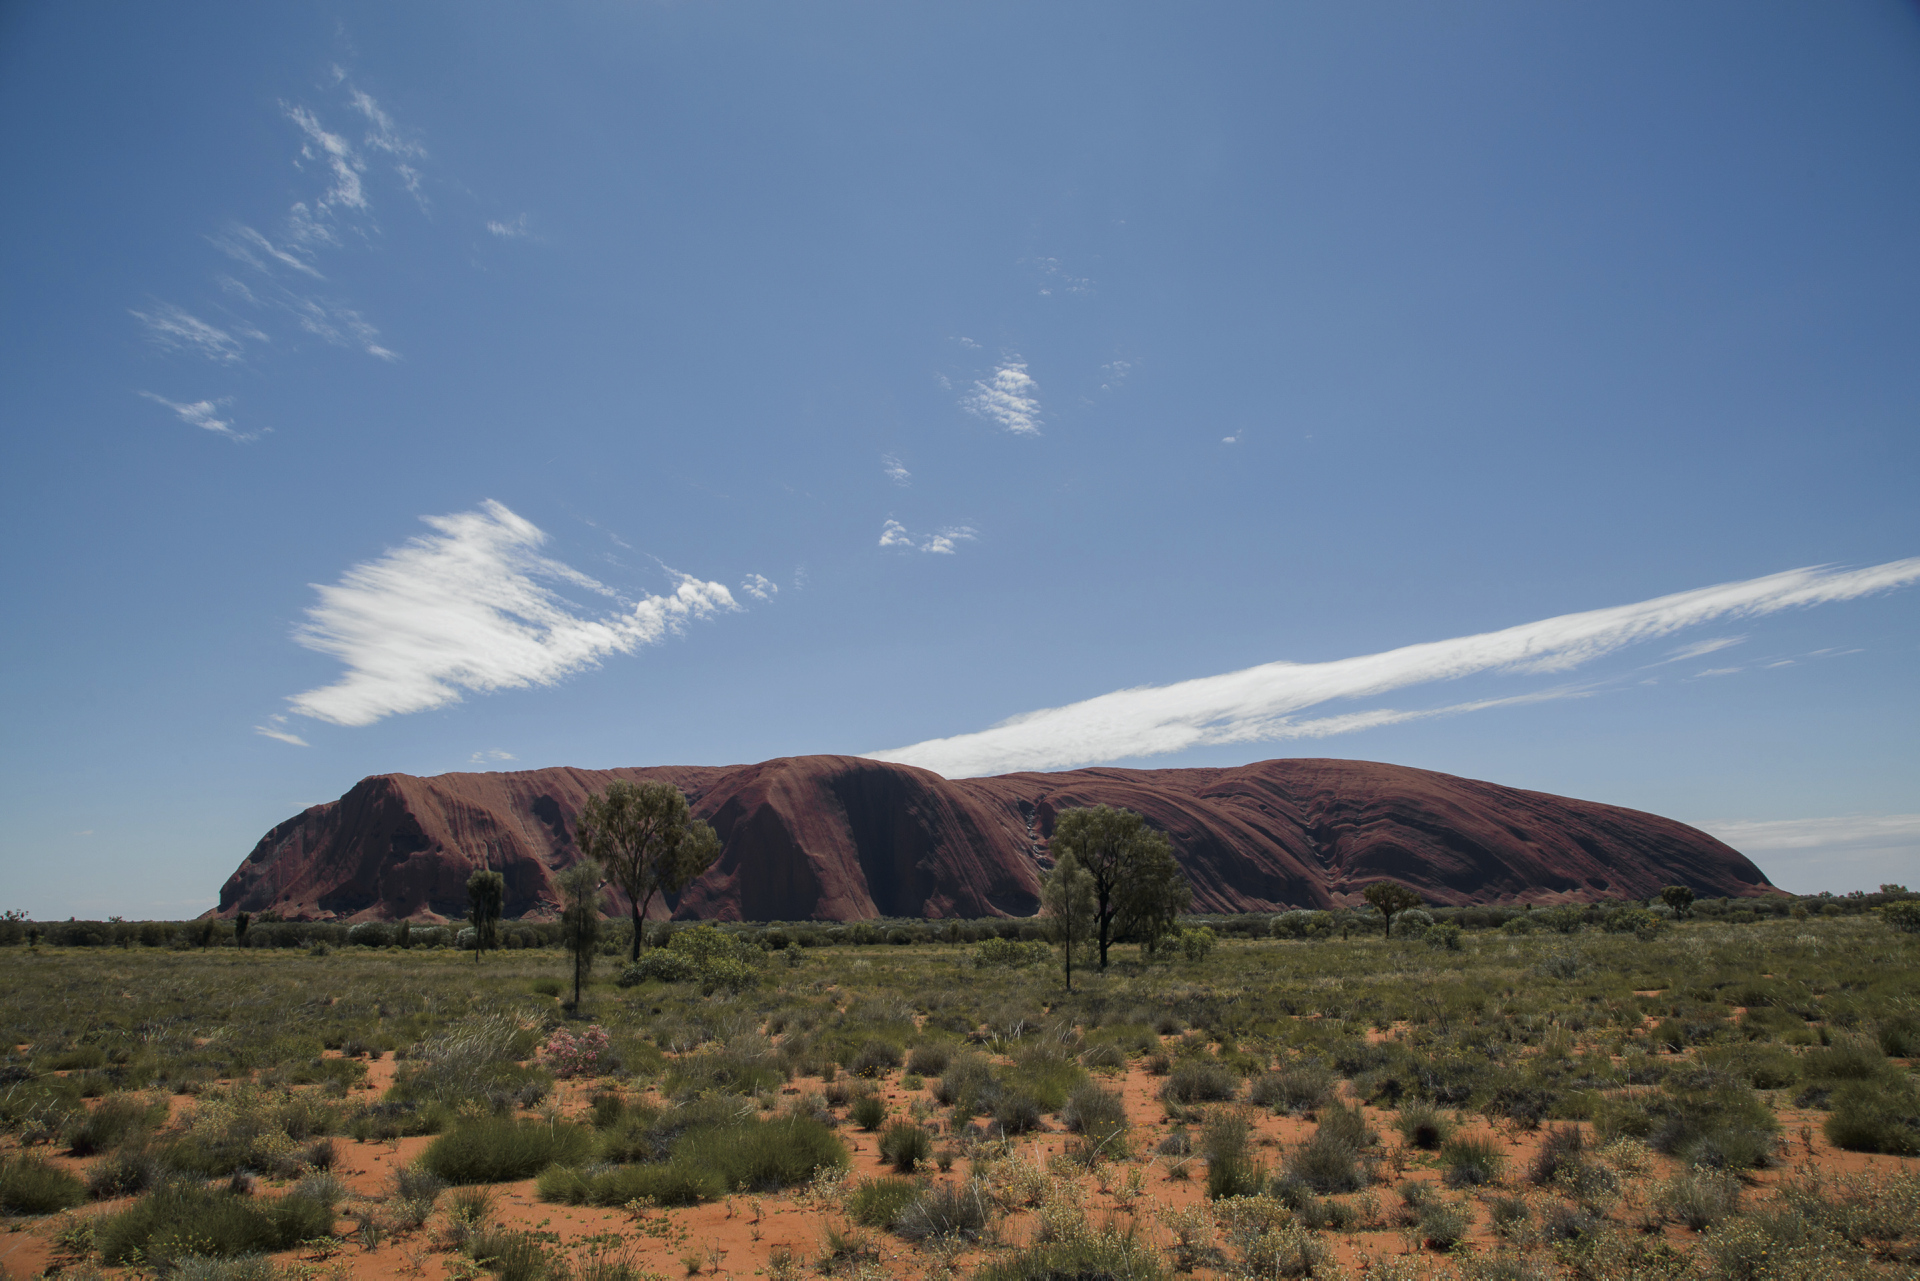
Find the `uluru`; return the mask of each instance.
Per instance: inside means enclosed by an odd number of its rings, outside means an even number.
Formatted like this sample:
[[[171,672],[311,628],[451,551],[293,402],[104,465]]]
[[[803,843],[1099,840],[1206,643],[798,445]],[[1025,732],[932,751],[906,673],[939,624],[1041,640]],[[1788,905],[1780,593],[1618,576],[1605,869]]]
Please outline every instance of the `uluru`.
[[[1133,809],[1168,834],[1193,886],[1195,912],[1259,912],[1352,905],[1373,881],[1392,877],[1439,905],[1645,898],[1674,883],[1704,898],[1774,893],[1762,871],[1739,852],[1695,828],[1651,814],[1390,764],[1332,759],[1275,759],[1232,768],[1095,769],[951,780],[921,769],[857,757],[816,755],[737,766],[590,770],[562,767],[506,772],[370,776],[335,801],[313,806],[267,832],[221,890],[217,915],[272,911],[289,920],[450,919],[465,914],[468,873],[482,866],[505,874],[508,916],[547,916],[558,902],[553,876],[577,859],[574,820],[587,796],[617,779],[673,782],[723,842],[716,863],[682,893],[654,905],[654,916],[722,920],[855,920],[879,917],[977,918],[1034,914],[1055,816],[1063,809],[1101,803]]]

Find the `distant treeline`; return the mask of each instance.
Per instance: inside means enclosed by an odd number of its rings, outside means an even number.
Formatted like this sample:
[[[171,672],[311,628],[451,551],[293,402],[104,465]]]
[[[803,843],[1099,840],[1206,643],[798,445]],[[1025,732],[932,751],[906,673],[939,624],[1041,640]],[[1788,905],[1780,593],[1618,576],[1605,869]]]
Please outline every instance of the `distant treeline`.
[[[253,918],[241,930],[234,921],[32,921],[16,911],[0,920],[0,946],[195,948],[221,947],[294,948],[367,946],[413,948],[472,947],[471,933],[460,923],[365,922],[354,924]],[[1045,920],[1032,917],[967,920],[881,919],[858,922],[715,923],[722,929],[769,950],[844,945],[974,944],[992,938],[1027,941],[1049,938]],[[1671,919],[1675,912],[1656,899],[1649,902],[1609,900],[1535,908],[1505,905],[1424,908],[1422,925],[1452,925],[1469,932],[1508,929],[1514,921],[1539,930],[1569,932],[1585,927],[1611,928],[1625,921],[1644,921],[1647,911]],[[1382,932],[1383,918],[1369,907],[1326,911],[1299,909],[1279,913],[1197,914],[1182,918],[1182,927],[1208,927],[1221,938],[1309,938]],[[1878,893],[1695,900],[1679,916],[1731,924],[1816,915],[1859,915],[1914,896],[1901,886],[1884,886]],[[500,924],[500,947],[514,949],[559,947],[561,942],[558,922],[513,919]],[[618,955],[631,947],[631,924],[610,921],[599,945],[603,954]],[[649,922],[646,943],[656,947],[695,922]]]

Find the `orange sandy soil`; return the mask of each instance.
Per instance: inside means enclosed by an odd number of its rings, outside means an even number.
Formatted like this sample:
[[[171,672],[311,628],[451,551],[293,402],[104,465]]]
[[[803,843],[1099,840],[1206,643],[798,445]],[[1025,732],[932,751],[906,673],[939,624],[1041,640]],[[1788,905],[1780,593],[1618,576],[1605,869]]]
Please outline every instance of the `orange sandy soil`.
[[[533,1179],[494,1186],[493,1225],[555,1234],[557,1247],[571,1254],[613,1240],[638,1269],[668,1277],[690,1276],[688,1255],[699,1254],[702,1275],[729,1278],[766,1276],[772,1252],[782,1247],[807,1263],[819,1256],[827,1227],[861,1232],[878,1251],[880,1264],[891,1277],[921,1279],[966,1274],[994,1252],[978,1244],[941,1259],[882,1231],[855,1228],[844,1212],[845,1193],[860,1179],[891,1173],[878,1157],[877,1136],[845,1122],[841,1131],[854,1157],[843,1183],[818,1200],[803,1189],[759,1196],[742,1194],[711,1205],[649,1211],[640,1221],[627,1211],[554,1205],[539,1201]],[[335,1229],[339,1244],[274,1256],[313,1275],[377,1278],[473,1278],[475,1267],[444,1240],[446,1215],[439,1212],[418,1232],[390,1232],[371,1250],[355,1240],[356,1212],[379,1214],[395,1171],[414,1162],[433,1140],[427,1136],[380,1143],[338,1139],[340,1159],[333,1171],[350,1189]],[[1126,1071],[1094,1073],[1102,1087],[1121,1091],[1132,1125],[1132,1158],[1080,1176],[1089,1223],[1132,1222],[1158,1247],[1172,1240],[1156,1214],[1204,1201],[1204,1160],[1154,1156],[1153,1148],[1172,1128],[1156,1095],[1163,1081],[1135,1062]],[[1417,1253],[1439,1266],[1444,1257],[1420,1250],[1398,1224],[1401,1182],[1428,1182],[1447,1195],[1434,1154],[1402,1148],[1393,1127],[1395,1112],[1363,1109],[1381,1138],[1374,1151],[1389,1182],[1338,1199],[1358,1207],[1371,1196],[1379,1212],[1371,1228],[1320,1233],[1336,1260],[1359,1271],[1372,1259]],[[1813,1169],[1827,1176],[1912,1170],[1920,1161],[1836,1150],[1821,1135],[1822,1112],[1776,1106],[1783,1133],[1781,1166],[1744,1175],[1756,1200],[1779,1178]],[[1494,1133],[1509,1151],[1504,1185],[1475,1191],[1469,1249],[1489,1253],[1498,1247],[1483,1196],[1531,1191],[1523,1176],[1546,1134],[1462,1119],[1461,1133]],[[60,1258],[53,1239],[63,1216],[9,1220],[0,1239],[0,1275],[30,1278],[75,1262]],[[1276,1170],[1286,1149],[1312,1135],[1313,1121],[1246,1109],[1258,1155]],[[1042,1166],[1073,1138],[1053,1122],[1050,1129],[1016,1141],[1015,1153]],[[993,1231],[1001,1245],[1023,1245],[1034,1231],[1033,1210],[1021,1207],[1000,1218]],[[554,1090],[565,1115],[582,1114],[601,1082],[565,1081]],[[1622,1201],[1632,1207],[1678,1164],[1652,1154],[1647,1171]],[[895,1072],[882,1088],[893,1118],[904,1117],[914,1100],[931,1092],[902,1090]],[[373,1061],[359,1091],[384,1092],[397,1066],[390,1058]],[[787,1097],[825,1089],[819,1079],[798,1078],[782,1090]],[[1127,1170],[1138,1168],[1146,1178],[1138,1198],[1126,1195]],[[89,1162],[53,1152],[49,1159],[83,1176]],[[124,1201],[101,1202],[74,1212],[85,1216],[122,1209]],[[176,1122],[194,1100],[184,1095],[171,1098],[170,1119]],[[934,1179],[963,1179],[969,1163],[960,1156],[949,1173]],[[1664,1232],[1677,1245],[1693,1234],[1671,1225]],[[108,1275],[138,1275],[132,1270],[108,1269]],[[1195,1277],[1217,1275],[1203,1265]]]

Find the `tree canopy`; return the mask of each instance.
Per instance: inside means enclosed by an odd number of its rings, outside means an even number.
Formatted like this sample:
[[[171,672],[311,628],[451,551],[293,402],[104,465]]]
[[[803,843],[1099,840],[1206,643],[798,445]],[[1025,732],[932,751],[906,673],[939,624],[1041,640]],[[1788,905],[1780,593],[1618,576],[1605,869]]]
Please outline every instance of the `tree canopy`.
[[[561,922],[563,941],[572,956],[574,985],[573,1006],[578,1009],[583,984],[592,967],[595,950],[601,932],[603,868],[595,860],[585,859],[566,869],[556,879],[562,900]]]
[[[1401,912],[1421,906],[1423,900],[1417,892],[1410,888],[1390,880],[1382,880],[1367,886],[1363,893],[1365,900],[1380,912],[1386,923],[1386,932],[1390,937],[1393,918]]]
[[[1191,903],[1191,889],[1165,834],[1147,826],[1143,816],[1132,811],[1103,805],[1064,810],[1057,816],[1048,847],[1058,861],[1070,856],[1091,878],[1095,903],[1094,920],[1100,970],[1107,969],[1109,944],[1123,937],[1135,939],[1150,947]]]
[[[645,912],[660,893],[677,893],[707,869],[719,853],[719,840],[707,822],[692,819],[686,798],[679,788],[664,782],[633,783],[618,779],[601,792],[589,796],[578,817],[576,839],[583,855],[598,862],[629,899],[633,926],[631,959],[637,961],[643,939]]]
[[[1076,947],[1084,947],[1093,934],[1096,915],[1096,899],[1094,879],[1070,851],[1060,857],[1042,887],[1042,905],[1048,916],[1052,935],[1062,948],[1067,991],[1072,992],[1073,953]]]
[[[467,883],[471,921],[475,932],[476,963],[484,950],[498,947],[498,923],[504,910],[505,882],[503,873],[477,868],[470,876]]]

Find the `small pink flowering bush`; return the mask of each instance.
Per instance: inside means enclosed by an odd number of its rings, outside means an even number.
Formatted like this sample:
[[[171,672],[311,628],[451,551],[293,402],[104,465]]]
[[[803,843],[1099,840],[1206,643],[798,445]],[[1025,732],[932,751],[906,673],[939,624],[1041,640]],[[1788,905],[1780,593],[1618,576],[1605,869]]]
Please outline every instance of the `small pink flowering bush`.
[[[609,1035],[603,1028],[595,1023],[576,1036],[561,1028],[555,1029],[540,1052],[541,1059],[558,1078],[565,1078],[595,1074],[609,1048]]]

